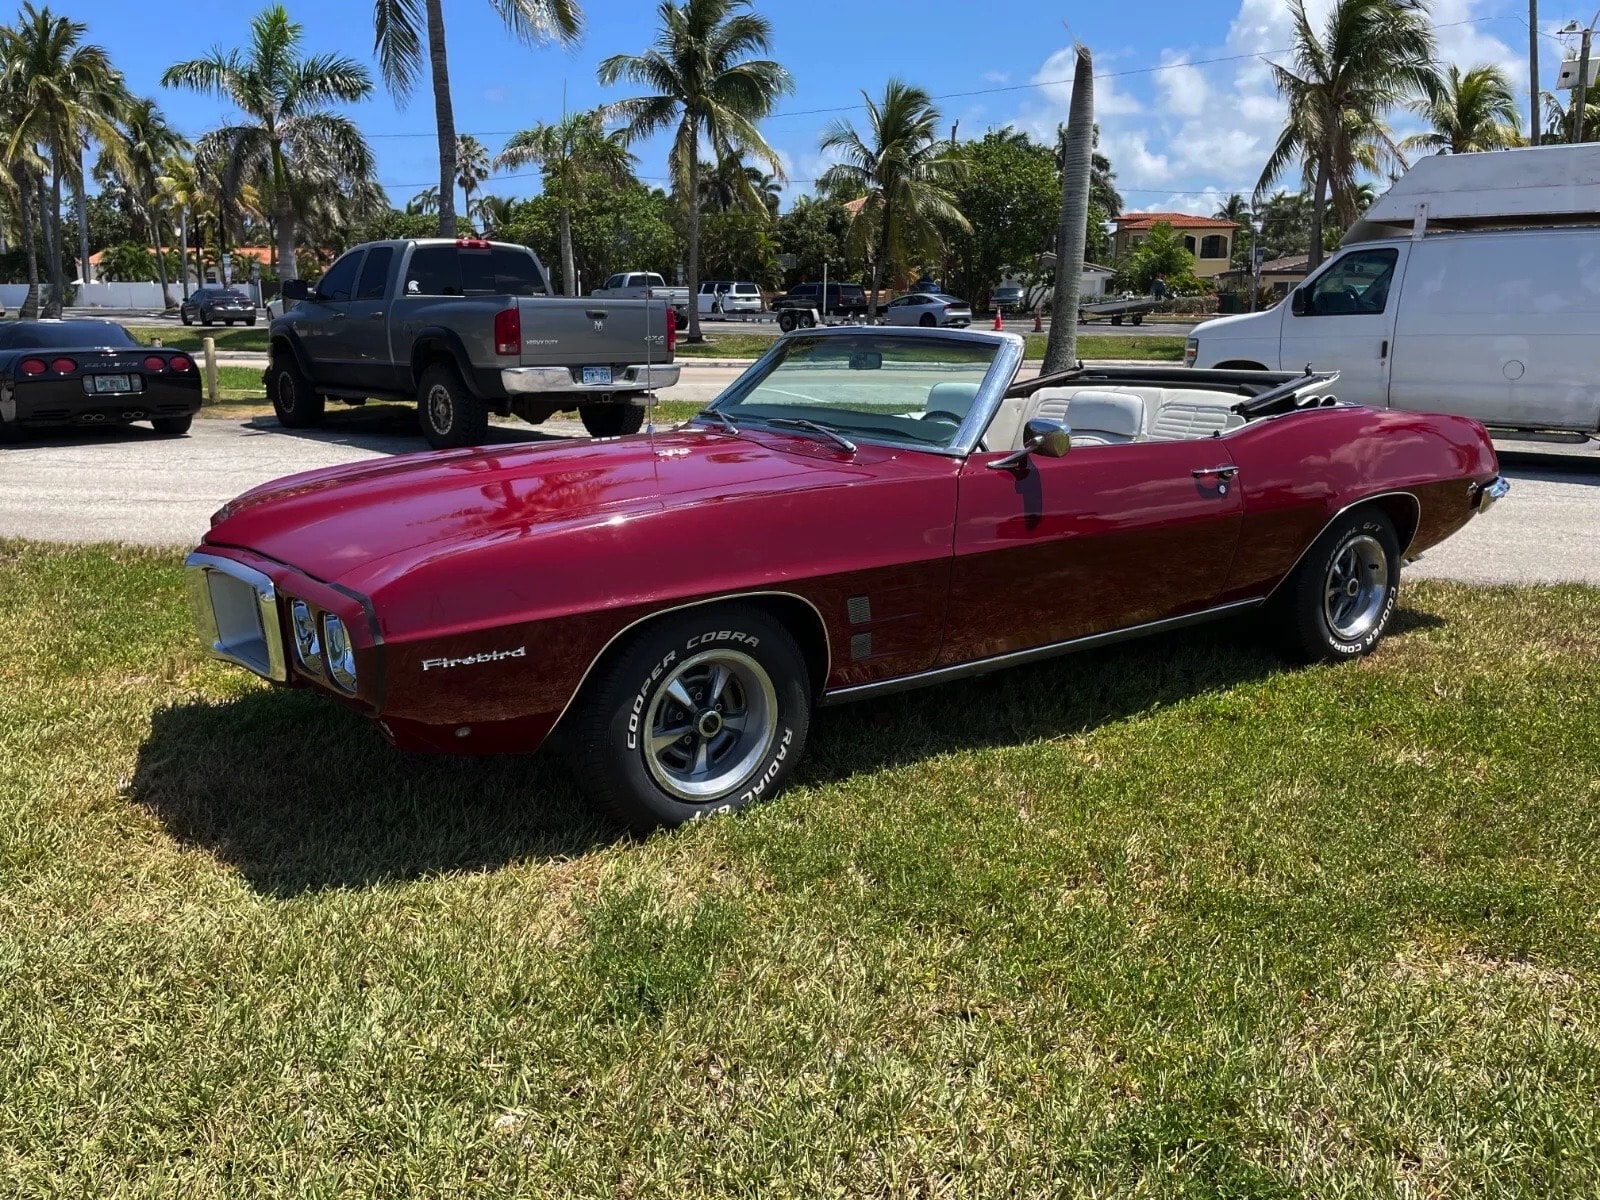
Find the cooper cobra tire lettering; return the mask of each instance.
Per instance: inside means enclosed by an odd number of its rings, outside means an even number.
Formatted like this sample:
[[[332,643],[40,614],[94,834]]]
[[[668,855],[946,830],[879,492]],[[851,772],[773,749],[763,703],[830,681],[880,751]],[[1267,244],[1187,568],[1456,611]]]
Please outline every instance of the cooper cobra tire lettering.
[[[631,751],[638,748],[638,730],[651,687],[677,657],[676,650],[667,654],[653,669],[636,694],[630,712],[628,726],[627,749]]]

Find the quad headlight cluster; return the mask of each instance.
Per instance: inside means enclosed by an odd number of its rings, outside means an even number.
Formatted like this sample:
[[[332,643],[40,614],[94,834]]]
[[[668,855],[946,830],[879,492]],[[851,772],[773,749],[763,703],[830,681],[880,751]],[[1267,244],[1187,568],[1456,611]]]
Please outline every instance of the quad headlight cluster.
[[[331,613],[320,613],[305,601],[297,599],[291,602],[290,613],[296,659],[300,666],[317,676],[328,678],[342,691],[353,694],[358,686],[355,657],[348,631],[342,619]]]

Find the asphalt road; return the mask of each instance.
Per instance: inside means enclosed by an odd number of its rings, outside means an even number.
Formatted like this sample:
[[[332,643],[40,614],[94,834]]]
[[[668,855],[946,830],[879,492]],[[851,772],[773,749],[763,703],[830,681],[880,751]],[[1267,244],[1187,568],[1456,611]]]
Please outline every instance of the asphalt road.
[[[68,434],[0,447],[0,535],[71,542],[122,541],[160,545],[193,544],[208,526],[210,514],[226,500],[262,482],[301,470],[424,449],[412,413],[403,408],[377,406],[337,413],[321,431],[281,431],[270,417],[247,421],[202,417],[188,438],[161,439],[144,427]],[[1600,448],[1502,443],[1502,466],[1513,483],[1511,495],[1490,513],[1407,569],[1407,575],[1488,583],[1581,582],[1600,586]],[[518,424],[494,426],[493,437],[504,444],[583,434],[576,422],[560,421],[533,428]],[[672,393],[674,399],[710,399],[738,371],[703,367]]]

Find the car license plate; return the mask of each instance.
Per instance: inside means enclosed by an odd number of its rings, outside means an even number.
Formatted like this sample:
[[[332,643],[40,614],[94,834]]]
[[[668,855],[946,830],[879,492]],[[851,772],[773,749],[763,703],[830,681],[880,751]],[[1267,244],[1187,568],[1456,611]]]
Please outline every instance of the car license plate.
[[[125,373],[115,375],[96,375],[91,377],[94,392],[98,394],[115,393],[123,393],[135,390],[132,378]]]
[[[610,385],[612,381],[612,372],[609,366],[582,368],[582,383],[587,386],[598,385]]]

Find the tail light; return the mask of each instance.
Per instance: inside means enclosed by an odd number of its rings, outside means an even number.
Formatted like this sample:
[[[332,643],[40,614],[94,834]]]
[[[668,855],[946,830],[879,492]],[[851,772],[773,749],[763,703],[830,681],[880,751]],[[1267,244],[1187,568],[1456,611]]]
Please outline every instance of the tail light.
[[[26,358],[20,364],[20,370],[24,376],[39,376],[45,374],[49,368],[44,360],[36,358]]]
[[[666,326],[665,342],[667,354],[671,357],[675,352],[677,337],[677,327],[676,316],[669,304],[666,310],[665,328]]]
[[[487,239],[471,238],[457,238],[455,244],[458,248],[475,249],[491,249],[491,244]]]
[[[520,353],[521,339],[520,312],[518,308],[514,307],[497,312],[494,319],[495,354],[503,356],[514,356]]]
[[[174,355],[167,363],[171,370],[179,372],[186,372],[193,368],[193,361],[186,355]]]
[[[54,359],[50,365],[52,370],[60,374],[69,374],[77,370],[78,365],[75,360],[65,357]]]
[[[143,366],[145,371],[153,373],[159,373],[166,369],[168,363],[163,357],[152,355],[145,358],[143,362]]]

